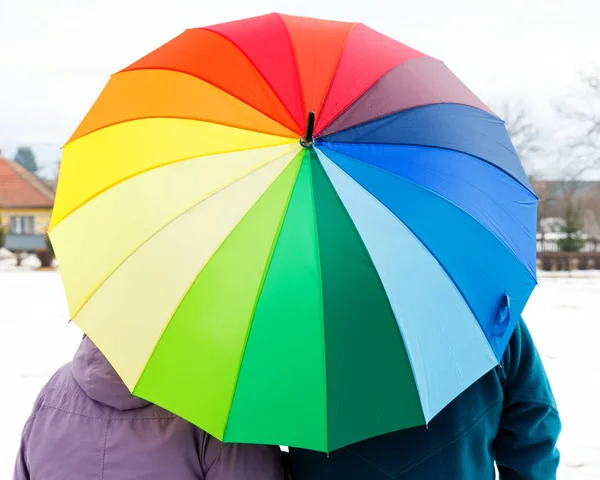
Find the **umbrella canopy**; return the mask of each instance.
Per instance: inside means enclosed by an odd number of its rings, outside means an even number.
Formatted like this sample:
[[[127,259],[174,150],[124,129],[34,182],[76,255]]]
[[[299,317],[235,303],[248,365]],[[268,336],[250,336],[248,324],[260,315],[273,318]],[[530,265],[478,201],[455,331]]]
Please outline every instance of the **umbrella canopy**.
[[[169,409],[224,441],[278,444],[330,451],[372,436],[429,422],[443,407],[498,363],[535,283],[536,199],[502,122],[441,62],[361,25],[273,14],[186,32],[114,75],[65,147],[50,234],[60,266],[72,320],[97,344],[134,394]]]

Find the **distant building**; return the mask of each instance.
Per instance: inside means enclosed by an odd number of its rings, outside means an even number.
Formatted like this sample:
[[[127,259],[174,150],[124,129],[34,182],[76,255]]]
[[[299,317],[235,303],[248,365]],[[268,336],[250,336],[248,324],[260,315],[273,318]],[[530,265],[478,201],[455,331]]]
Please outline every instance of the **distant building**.
[[[600,238],[600,181],[550,181],[539,180],[532,182],[539,199],[538,212],[540,219],[538,230],[545,232],[555,231],[555,226],[564,216],[567,204],[571,202],[572,207],[578,211],[582,224],[583,232],[593,237]]]
[[[6,248],[13,251],[32,251],[46,248],[44,237],[49,226],[54,200],[54,191],[35,176],[19,165],[0,154],[0,226],[7,232]]]

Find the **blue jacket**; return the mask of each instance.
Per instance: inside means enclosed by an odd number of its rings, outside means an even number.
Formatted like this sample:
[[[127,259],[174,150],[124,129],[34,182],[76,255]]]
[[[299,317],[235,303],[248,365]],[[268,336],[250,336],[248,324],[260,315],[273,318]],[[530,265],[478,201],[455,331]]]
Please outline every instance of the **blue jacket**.
[[[321,453],[292,449],[289,457],[294,480],[492,480],[494,476],[494,463],[497,462],[501,480],[554,480],[560,458],[556,445],[561,426],[554,398],[540,358],[525,324],[520,321],[499,367],[490,372],[467,390],[437,416],[428,427],[414,428],[367,440],[332,453],[328,457]]]

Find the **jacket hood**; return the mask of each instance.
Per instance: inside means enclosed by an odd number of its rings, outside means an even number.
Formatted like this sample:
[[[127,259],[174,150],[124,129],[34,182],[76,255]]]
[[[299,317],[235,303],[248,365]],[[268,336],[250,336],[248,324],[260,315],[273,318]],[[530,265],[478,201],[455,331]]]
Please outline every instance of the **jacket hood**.
[[[77,383],[91,399],[104,405],[120,410],[131,410],[149,405],[149,403],[132,395],[112,366],[100,351],[89,338],[85,336],[72,362],[72,373]]]

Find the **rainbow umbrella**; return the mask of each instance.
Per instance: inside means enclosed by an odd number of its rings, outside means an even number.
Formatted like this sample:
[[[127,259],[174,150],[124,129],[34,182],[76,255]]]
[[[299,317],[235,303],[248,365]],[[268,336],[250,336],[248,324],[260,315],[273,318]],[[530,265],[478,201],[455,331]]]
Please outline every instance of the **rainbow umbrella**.
[[[204,28],[191,29],[111,77],[105,89],[64,148],[51,234],[63,278],[71,317],[103,351],[132,393],[182,416],[223,441],[278,444],[328,451],[386,432],[425,424],[466,388],[498,364],[515,325],[535,284],[536,199],[502,122],[440,62],[362,25],[273,14]]]

